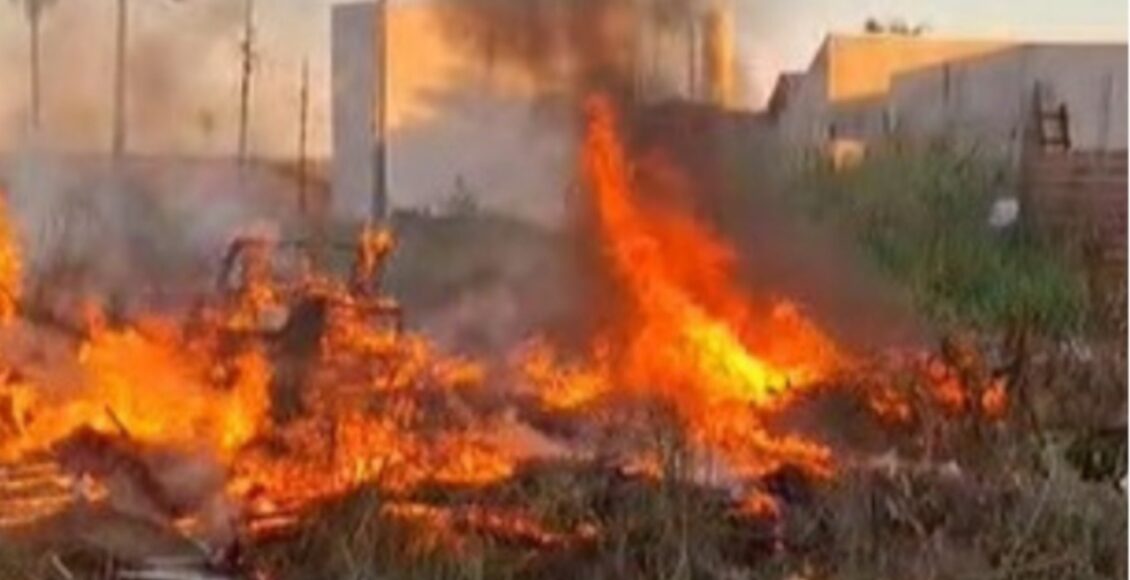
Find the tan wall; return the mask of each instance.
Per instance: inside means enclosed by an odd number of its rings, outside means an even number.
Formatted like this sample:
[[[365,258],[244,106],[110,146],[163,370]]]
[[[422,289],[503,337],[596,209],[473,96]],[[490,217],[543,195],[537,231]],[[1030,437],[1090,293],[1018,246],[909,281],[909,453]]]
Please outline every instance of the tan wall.
[[[389,94],[389,128],[393,130],[436,119],[444,113],[437,97],[459,91],[468,86],[493,91],[506,98],[525,99],[532,98],[537,89],[532,78],[516,68],[489,64],[472,51],[450,38],[451,31],[444,25],[442,13],[432,5],[425,3],[393,4],[389,8],[388,45],[389,73],[387,90]]]
[[[927,141],[942,137],[1002,158],[1015,159],[1020,149],[1020,142],[1031,115],[1031,99],[1037,83],[1050,89],[1055,104],[1062,103],[1068,107],[1072,148],[1087,150],[1123,150],[1127,147],[1126,112],[1126,45],[1105,44],[1015,44],[961,41],[949,42],[920,38],[875,37],[831,37],[810,69],[791,86],[786,103],[777,115],[777,132],[785,146],[820,147],[836,127],[835,136],[873,142],[895,135],[904,140]]]
[[[778,137],[786,148],[805,148],[822,144],[827,135],[827,126],[829,114],[829,107],[826,97],[826,80],[823,68],[814,68],[803,76],[799,77],[790,91],[787,102],[778,118],[776,126]]]
[[[936,40],[920,37],[903,37],[888,35],[869,35],[871,36],[830,37],[827,45],[828,71],[827,97],[829,101],[836,102],[881,96],[887,93],[890,88],[892,78],[897,74],[954,61],[983,56],[1009,47],[1010,43],[987,41],[958,41]]]
[[[1086,150],[1123,150],[1127,147],[1126,116],[1127,59],[1125,46],[1110,45],[1044,46],[1020,46],[981,58],[966,60],[945,69],[940,67],[902,75],[897,78],[888,100],[891,108],[903,122],[901,127],[906,134],[917,136],[948,134],[1010,156],[1018,154],[1025,126],[1031,122],[1033,93],[1038,82],[1051,92],[1052,106],[1063,103],[1068,110],[1072,148]]]
[[[559,223],[563,209],[562,197],[572,173],[573,134],[569,116],[541,100],[531,77],[526,72],[500,62],[490,63],[478,53],[453,40],[436,6],[421,2],[397,5],[388,12],[388,202],[391,209],[407,207],[443,207],[459,189],[471,190],[482,208],[551,225]],[[335,215],[364,217],[368,204],[367,169],[348,169],[360,177],[333,200]],[[364,166],[374,159],[366,138],[360,137],[335,145],[334,156],[346,156],[348,166]],[[357,42],[343,47],[342,64],[365,68],[366,42]],[[369,123],[366,114],[354,114],[335,123],[335,128],[350,134],[365,134]],[[346,79],[335,79],[334,93],[355,92],[346,102],[371,99],[371,91],[359,89]],[[335,11],[347,10],[349,4],[336,4]],[[346,20],[345,26],[359,24]]]

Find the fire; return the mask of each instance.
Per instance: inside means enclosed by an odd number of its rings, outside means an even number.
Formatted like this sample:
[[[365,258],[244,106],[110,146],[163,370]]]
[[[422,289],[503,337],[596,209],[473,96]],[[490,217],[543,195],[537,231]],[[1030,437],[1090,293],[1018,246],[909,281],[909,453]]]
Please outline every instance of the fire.
[[[359,238],[356,268],[348,284],[311,271],[291,286],[278,283],[272,270],[272,242],[248,235],[234,241],[226,268],[238,272],[236,287],[220,303],[206,305],[184,320],[149,316],[124,326],[112,326],[93,301],[84,306],[85,336],[73,353],[77,373],[72,382],[52,388],[10,375],[0,388],[0,457],[12,461],[51,451],[80,433],[127,442],[130,449],[176,450],[213,457],[229,476],[224,493],[250,514],[263,513],[269,518],[251,522],[252,531],[295,522],[288,516],[363,486],[374,486],[390,496],[407,496],[422,486],[480,487],[511,477],[519,458],[498,435],[497,418],[467,410],[462,394],[482,384],[485,374],[479,363],[439,353],[424,337],[401,331],[398,306],[375,288],[382,264],[393,243],[390,233],[368,227]],[[271,328],[271,311],[288,310],[283,328]]]
[[[81,345],[76,356],[82,370],[82,382],[63,392],[47,392],[38,384],[8,385],[14,401],[36,400],[34,407],[21,418],[18,436],[5,440],[0,448],[5,456],[12,457],[31,450],[47,448],[84,426],[101,432],[126,436],[139,442],[191,449],[202,449],[221,457],[228,456],[257,434],[267,415],[270,370],[262,354],[252,349],[224,358],[214,357],[212,352],[197,352],[174,337],[147,335],[135,328],[100,331]]]
[[[561,361],[558,354],[551,344],[539,340],[530,345],[529,349],[522,358],[521,371],[536,387],[535,394],[543,407],[551,411],[564,412],[581,410],[611,393],[612,387],[609,377],[610,370],[607,366],[608,351],[607,347],[594,348],[594,359],[589,365],[569,365]]]
[[[979,356],[967,352],[955,361],[948,361],[939,356],[919,351],[906,353],[890,353],[882,364],[855,369],[854,375],[861,396],[875,416],[890,424],[901,425],[915,424],[921,420],[924,414],[937,415],[952,419],[968,417],[990,421],[999,421],[1005,417],[1009,406],[1008,382],[1004,377],[992,376]]]
[[[598,221],[610,266],[625,290],[632,309],[625,366],[630,383],[659,383],[699,390],[710,400],[741,400],[766,409],[780,404],[791,394],[818,379],[836,364],[836,348],[816,327],[802,318],[791,303],[774,304],[768,314],[758,317],[747,298],[732,283],[730,250],[689,218],[664,208],[646,206],[633,187],[628,160],[615,132],[615,119],[609,102],[596,97],[589,102],[589,124],[583,158],[585,173],[593,190]]]
[[[374,274],[380,263],[370,254],[376,241],[387,248],[388,235],[367,233],[360,240],[363,272],[355,274],[350,288],[327,278],[308,279],[304,296],[326,306],[325,325],[315,356],[302,376],[301,412],[262,433],[262,444],[245,447],[233,464],[232,493],[238,496],[267,498],[274,504],[302,505],[371,484],[391,494],[406,494],[423,485],[481,486],[510,477],[517,461],[492,436],[490,419],[460,416],[460,391],[480,385],[484,373],[477,363],[439,354],[425,338],[400,331],[398,323],[377,320],[381,315],[396,311],[387,298],[369,295],[358,282]]]
[[[674,410],[693,444],[704,454],[720,456],[731,474],[744,480],[755,478],[792,462],[815,474],[829,474],[832,465],[829,450],[805,439],[771,434],[765,423],[766,415],[783,407],[836,367],[839,357],[836,346],[790,304],[781,302],[759,312],[733,282],[731,250],[683,214],[645,200],[637,190],[628,156],[619,139],[613,107],[608,100],[597,96],[587,102],[588,122],[582,157],[606,261],[624,296],[625,314],[607,334],[616,348],[598,347],[591,366],[554,364],[552,352],[540,347],[527,360],[527,374],[543,391],[542,401],[550,408],[576,408],[613,393],[626,392],[661,401]]]
[[[386,505],[382,515],[406,522],[422,524],[421,536],[416,542],[417,548],[423,551],[439,548],[459,552],[466,548],[462,531],[487,535],[500,541],[546,548],[560,547],[575,542],[590,540],[598,534],[594,526],[582,524],[568,533],[556,532],[545,527],[542,523],[519,510],[509,509],[490,509],[480,506],[439,507],[415,502],[397,502]]]
[[[220,280],[237,271],[231,291],[182,318],[148,315],[127,324],[115,323],[92,301],[84,306],[82,336],[57,366],[74,366],[75,375],[52,385],[0,359],[0,459],[25,461],[54,481],[63,467],[43,458],[81,434],[125,448],[202,454],[222,467],[221,500],[239,506],[245,529],[254,534],[287,527],[321,504],[364,487],[378,490],[383,503],[382,515],[432,526],[444,544],[466,529],[548,548],[594,537],[597,528],[584,523],[569,531],[554,531],[520,506],[434,505],[420,500],[438,489],[482,490],[511,480],[535,452],[522,448],[510,428],[526,400],[513,397],[504,409],[485,410],[474,404],[490,374],[482,362],[443,353],[424,336],[403,329],[399,304],[379,291],[383,264],[396,244],[390,231],[367,226],[358,238],[350,280],[342,281],[310,269],[288,284],[279,280],[271,261],[276,245],[264,237],[244,236],[233,242]],[[628,436],[620,473],[643,480],[696,477],[740,492],[736,510],[770,518],[780,507],[762,488],[763,477],[790,465],[815,478],[831,477],[835,467],[830,449],[806,437],[781,433],[773,424],[780,414],[848,367],[847,356],[795,303],[753,299],[736,284],[733,251],[703,226],[668,203],[671,181],[671,167],[633,163],[617,132],[617,119],[611,101],[595,96],[587,104],[588,119],[581,157],[603,261],[616,287],[617,316],[598,334],[580,360],[566,360],[550,342],[536,341],[521,360],[521,370],[542,413],[572,421],[608,421],[617,430],[647,429],[652,409],[675,424],[675,451],[691,458],[677,470],[670,465],[671,449],[646,446]],[[1007,408],[1006,384],[995,378],[979,391],[969,388],[974,363],[914,362],[934,405],[954,414],[976,406],[984,417],[999,417]],[[19,314],[21,261],[4,208],[0,205],[0,323]],[[877,381],[863,395],[878,415],[910,422],[918,402],[892,384]],[[546,436],[537,442],[550,456],[587,453]],[[35,513],[53,514],[69,505],[56,494]],[[191,528],[191,516],[166,514]],[[0,509],[0,527],[16,518]]]
[[[10,322],[17,312],[16,306],[22,294],[22,264],[15,238],[15,231],[8,214],[4,192],[0,189],[0,323]]]

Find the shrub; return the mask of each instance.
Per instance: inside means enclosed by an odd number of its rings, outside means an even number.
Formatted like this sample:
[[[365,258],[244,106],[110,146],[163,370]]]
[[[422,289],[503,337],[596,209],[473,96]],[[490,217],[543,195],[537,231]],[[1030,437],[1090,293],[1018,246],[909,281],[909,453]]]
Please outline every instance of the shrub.
[[[999,231],[990,226],[987,219],[994,200],[1007,193],[1011,172],[1000,163],[943,149],[922,150],[880,150],[851,170],[837,173],[823,167],[808,168],[794,187],[813,217],[838,221],[847,227],[882,268],[907,286],[925,313],[944,326],[969,326],[981,329],[998,329],[1021,323],[1052,335],[1065,335],[1080,330],[1087,321],[1087,290],[1085,280],[1062,252],[1058,252],[1019,223]]]

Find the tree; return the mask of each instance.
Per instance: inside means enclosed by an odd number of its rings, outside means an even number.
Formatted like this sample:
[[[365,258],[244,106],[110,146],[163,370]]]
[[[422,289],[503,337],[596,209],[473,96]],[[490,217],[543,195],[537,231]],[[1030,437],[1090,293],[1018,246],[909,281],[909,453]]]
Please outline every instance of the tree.
[[[29,30],[29,86],[30,108],[30,126],[33,133],[38,132],[41,122],[41,69],[40,58],[41,20],[43,13],[57,0],[12,0],[24,8]]]
[[[455,217],[470,217],[478,214],[480,209],[478,201],[478,197],[472,188],[468,186],[464,176],[460,174],[455,178],[453,190],[446,201],[445,206],[446,214]]]
[[[889,19],[885,23],[874,17],[869,17],[865,20],[863,28],[865,33],[874,35],[883,34],[898,36],[916,37],[921,36],[929,30],[929,26],[925,23],[919,23],[911,26],[906,19],[898,18]]]

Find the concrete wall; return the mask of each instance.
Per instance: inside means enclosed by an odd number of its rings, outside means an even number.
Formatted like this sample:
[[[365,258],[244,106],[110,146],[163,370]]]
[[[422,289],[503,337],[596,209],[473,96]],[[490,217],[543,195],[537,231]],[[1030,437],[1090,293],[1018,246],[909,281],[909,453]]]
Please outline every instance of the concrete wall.
[[[992,41],[960,41],[881,34],[861,36],[830,36],[826,43],[828,79],[828,100],[839,103],[855,100],[880,97],[889,91],[892,79],[899,74],[951,62],[985,56],[1008,47],[1009,43]]]
[[[1022,46],[981,58],[949,64],[899,76],[894,80],[889,105],[902,134],[915,138],[947,135],[967,144],[1008,156],[1018,155],[1026,124],[1031,120],[1033,94],[1038,83],[1048,88],[1054,102],[1063,102],[1067,107],[1073,148],[1089,150],[1125,149],[1127,141],[1126,48],[1121,46],[1031,46]]]
[[[1024,101],[1021,97],[1023,78],[1014,53],[983,59],[978,67],[967,67],[949,63],[900,76],[894,84],[889,101],[890,112],[895,118],[899,134],[913,139],[924,139],[944,135],[952,135],[973,129],[995,136],[994,140],[1009,140],[1020,137],[1010,133],[1023,122],[1020,112]]]
[[[827,137],[828,116],[831,106],[827,99],[827,78],[826,71],[822,66],[811,70],[806,74],[797,78],[791,91],[788,100],[776,118],[777,132],[782,144],[787,148],[801,148],[817,146]]]
[[[427,2],[392,3],[389,7],[387,31],[388,101],[388,209],[425,208],[442,210],[457,192],[471,193],[480,208],[548,225],[559,223],[564,209],[564,195],[573,174],[574,120],[568,111],[542,98],[544,94],[526,72],[487,61],[452,39],[439,11]],[[351,14],[352,5],[335,6],[334,158],[335,212],[338,217],[361,219],[368,213],[371,177],[368,167],[372,141],[367,128],[371,126],[370,105],[376,80],[371,59],[370,16],[363,11],[373,3],[367,2]]]
[[[332,182],[332,212],[339,216],[363,219],[371,212],[372,197],[376,187],[375,140],[376,81],[377,77],[376,46],[377,12],[375,3],[369,2],[350,3],[332,7],[332,124],[333,158],[331,174]]]
[[[1031,112],[1033,91],[1037,83],[1049,88],[1053,98],[1067,104],[1073,147],[1080,149],[1125,149],[1127,141],[1127,54],[1125,45],[1018,45],[1007,47],[998,43],[947,43],[915,38],[830,38],[810,69],[795,85],[777,116],[777,133],[785,147],[821,149],[831,136],[872,143],[892,136],[921,141],[944,137],[1000,155],[1016,157]]]
[[[1051,47],[1033,47],[1027,65],[1029,81],[1048,81],[1068,107],[1073,147],[1080,149],[1103,150],[1121,150],[1127,147],[1127,51],[1126,45],[1113,45],[1058,49]]]

